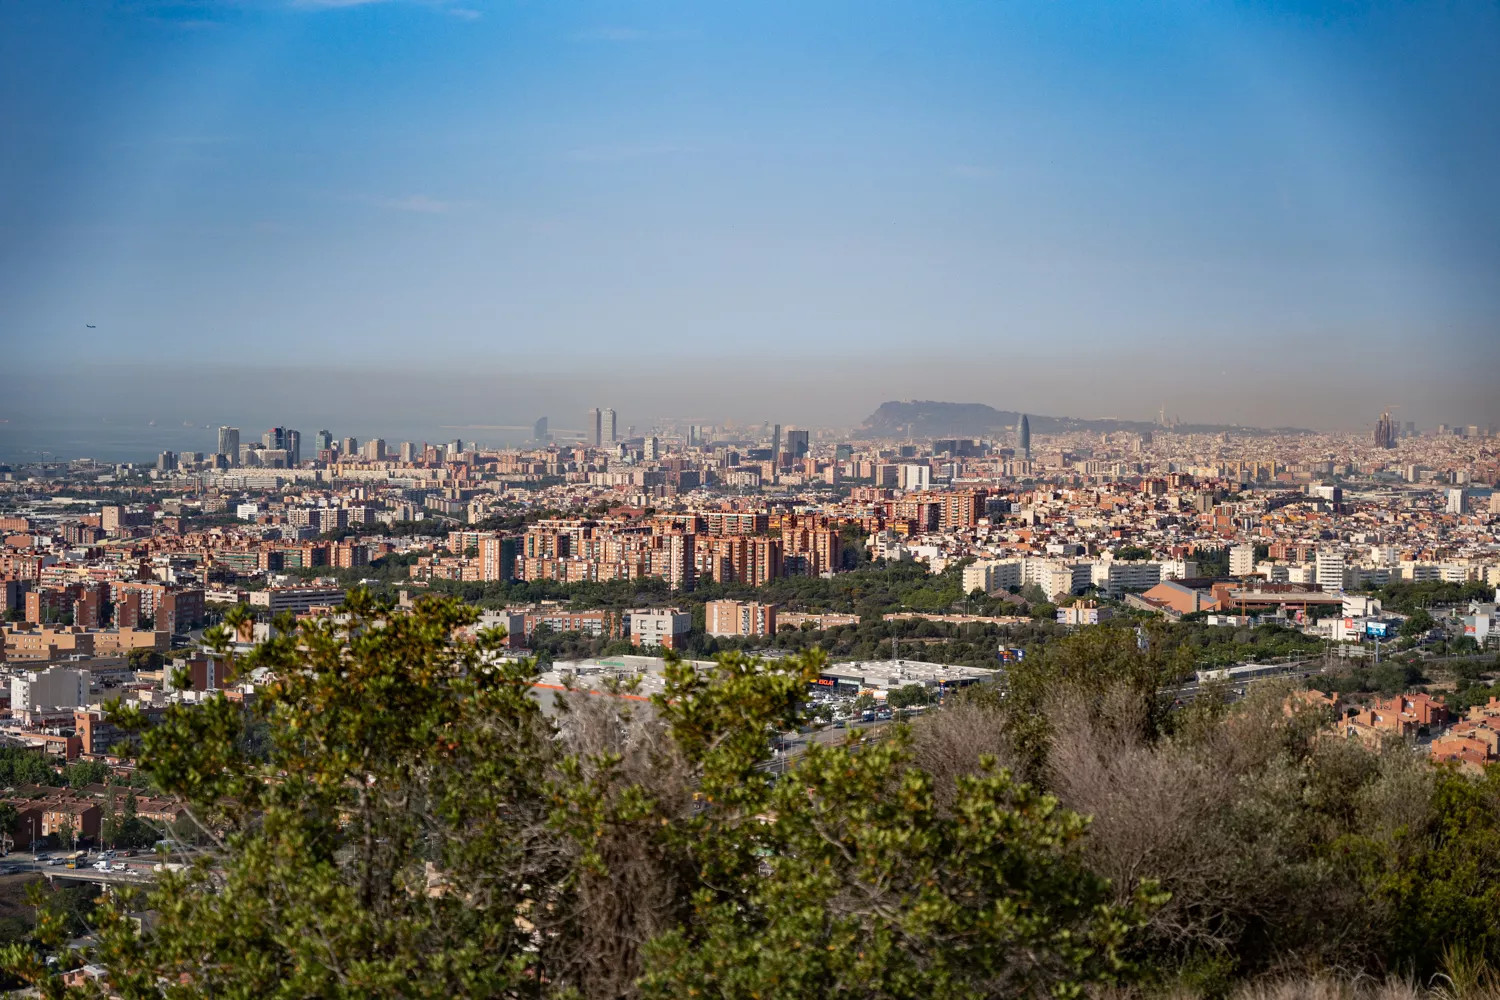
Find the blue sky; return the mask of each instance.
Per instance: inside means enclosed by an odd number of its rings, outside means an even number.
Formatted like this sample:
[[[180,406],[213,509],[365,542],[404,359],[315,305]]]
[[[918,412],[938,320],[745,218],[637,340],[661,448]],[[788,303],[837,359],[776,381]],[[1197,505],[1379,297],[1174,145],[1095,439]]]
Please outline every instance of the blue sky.
[[[519,421],[550,397],[570,407],[618,379],[631,407],[671,414],[651,376],[676,368],[695,409],[720,399],[728,414],[855,422],[883,398],[921,396],[1082,415],[1150,416],[1163,402],[1189,419],[1361,426],[1392,403],[1429,422],[1500,420],[1491,386],[1500,363],[1500,114],[1500,10],[1493,3],[953,2],[646,3],[56,0],[9,0],[0,7],[0,341],[16,372],[140,365],[145,372],[208,372],[245,411],[271,368],[505,375]]]

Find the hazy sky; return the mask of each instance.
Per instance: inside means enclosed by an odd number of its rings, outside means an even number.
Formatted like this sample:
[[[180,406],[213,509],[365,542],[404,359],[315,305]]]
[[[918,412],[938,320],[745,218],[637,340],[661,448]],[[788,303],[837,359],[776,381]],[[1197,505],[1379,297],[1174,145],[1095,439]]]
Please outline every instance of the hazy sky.
[[[1189,420],[1363,427],[1386,405],[1419,422],[1500,422],[1500,7],[1493,3],[986,0],[633,3],[360,0],[8,0],[0,5],[0,415],[17,426],[60,404],[80,419],[372,423],[409,427],[528,422],[542,411],[567,428],[572,409],[615,402],[627,423],[661,414],[855,423],[884,398],[941,398],[1049,413],[1149,417],[1162,404]]]

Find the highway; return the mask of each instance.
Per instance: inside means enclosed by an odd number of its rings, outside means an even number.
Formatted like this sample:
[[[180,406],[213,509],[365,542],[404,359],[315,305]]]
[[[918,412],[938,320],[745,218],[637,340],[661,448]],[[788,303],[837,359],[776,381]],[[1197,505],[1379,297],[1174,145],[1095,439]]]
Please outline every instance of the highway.
[[[109,884],[145,885],[154,881],[156,876],[155,867],[160,861],[154,854],[148,853],[129,858],[117,857],[111,860],[111,866],[122,864],[126,866],[124,871],[99,871],[91,866],[102,858],[97,854],[87,856],[78,868],[69,868],[60,859],[69,852],[52,852],[51,860],[38,860],[31,852],[12,852],[0,860],[0,874],[11,875],[40,874],[48,878]]]

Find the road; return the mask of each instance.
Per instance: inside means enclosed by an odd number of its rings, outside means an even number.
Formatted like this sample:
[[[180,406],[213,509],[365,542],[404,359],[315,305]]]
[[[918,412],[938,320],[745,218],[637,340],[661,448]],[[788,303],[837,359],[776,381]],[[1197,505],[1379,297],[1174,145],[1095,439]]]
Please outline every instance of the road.
[[[40,874],[49,878],[104,883],[143,885],[155,880],[154,866],[159,862],[154,855],[112,859],[111,864],[126,864],[126,870],[105,872],[94,869],[92,865],[102,858],[97,854],[86,857],[79,868],[68,868],[62,863],[55,863],[58,854],[51,860],[39,860],[30,852],[21,851],[9,854],[0,860],[0,870],[10,874]]]

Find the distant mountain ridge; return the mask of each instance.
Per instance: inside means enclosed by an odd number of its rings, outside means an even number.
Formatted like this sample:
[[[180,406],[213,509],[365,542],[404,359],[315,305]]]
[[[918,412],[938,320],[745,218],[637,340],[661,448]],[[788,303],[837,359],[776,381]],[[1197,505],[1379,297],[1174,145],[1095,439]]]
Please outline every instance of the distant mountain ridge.
[[[1021,415],[1019,411],[999,410],[986,404],[933,401],[885,401],[863,423],[860,429],[873,437],[993,437],[1014,430]],[[1116,431],[1148,432],[1164,430],[1160,425],[1147,421],[1058,417],[1027,413],[1032,434],[1052,434],[1073,431],[1111,432]],[[1313,433],[1305,428],[1259,428],[1234,425],[1185,425],[1172,428],[1179,433],[1210,433],[1229,432],[1258,435]]]

